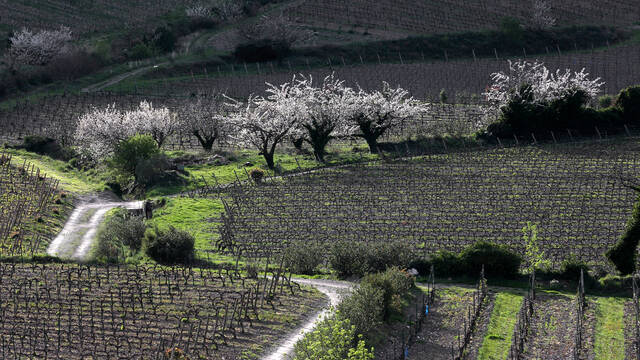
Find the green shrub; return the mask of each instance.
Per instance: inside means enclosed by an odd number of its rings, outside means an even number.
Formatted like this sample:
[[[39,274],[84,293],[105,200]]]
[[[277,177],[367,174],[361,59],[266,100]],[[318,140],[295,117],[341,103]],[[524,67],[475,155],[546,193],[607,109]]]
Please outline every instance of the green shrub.
[[[367,245],[361,242],[339,241],[332,246],[329,259],[331,268],[337,272],[339,276],[344,277],[355,275],[361,275],[367,272],[366,259]]]
[[[620,92],[618,96],[616,101],[616,105],[622,112],[623,120],[628,124],[635,124],[640,122],[640,86],[633,86],[625,89]]]
[[[631,219],[629,219],[625,232],[619,241],[611,248],[606,252],[606,256],[614,265],[619,272],[623,275],[627,275],[633,273],[636,267],[636,254],[638,243],[640,240],[640,196],[636,201]]]
[[[361,284],[368,284],[376,288],[383,290],[383,319],[387,321],[391,313],[395,312],[397,313],[402,311],[401,304],[398,300],[414,287],[415,283],[413,277],[406,272],[396,267],[392,267],[381,273],[367,275],[362,281]]]
[[[455,276],[462,275],[465,271],[461,261],[458,254],[449,251],[443,250],[439,250],[433,255],[432,255],[430,260],[434,268],[434,272],[440,276]]]
[[[586,277],[588,276],[589,266],[584,262],[580,260],[572,254],[562,261],[560,271],[560,278],[568,280],[576,281],[580,278],[581,269]]]
[[[522,261],[520,255],[513,253],[503,246],[482,241],[476,243],[471,246],[464,249],[459,256],[466,273],[474,276],[479,273],[484,265],[485,276],[494,276],[510,278],[518,275],[520,266]]]
[[[500,30],[505,36],[507,41],[513,46],[522,44],[524,37],[524,30],[518,19],[511,17],[502,17],[500,24]]]
[[[153,56],[153,49],[149,46],[148,45],[143,43],[140,43],[136,45],[129,51],[128,58],[132,60],[140,60],[149,58]]]
[[[346,277],[355,275],[361,277],[369,273],[381,272],[390,267],[396,266],[405,268],[410,264],[413,259],[411,246],[401,241],[367,243],[359,242],[339,241],[332,246],[330,257],[330,264],[333,269],[338,272],[339,276]]]
[[[72,148],[61,146],[56,139],[35,135],[26,136],[23,140],[22,148],[30,152],[33,152],[41,155],[45,155],[55,159],[67,161],[73,158],[76,155]]]
[[[265,175],[265,173],[263,170],[259,169],[252,169],[249,173],[249,174],[251,178],[256,184],[260,184],[262,181]]]
[[[148,159],[141,158],[136,162],[136,166],[134,172],[134,177],[137,183],[145,185],[153,185],[159,180],[163,178],[166,171],[170,169],[171,165],[166,155],[162,153],[152,154]]]
[[[287,56],[291,52],[291,48],[287,43],[280,41],[276,41],[268,39],[257,40],[238,45],[234,52],[234,56],[238,61],[251,63],[256,62],[265,62],[279,60]]]
[[[313,331],[309,333],[301,340],[296,343],[294,348],[295,352],[294,360],[305,360],[309,359],[320,360],[369,360],[374,358],[373,352],[373,348],[368,349],[362,339],[362,335],[357,335],[356,327],[352,325],[348,319],[344,318],[339,311],[335,316],[326,319],[319,323]]]
[[[168,230],[160,230],[156,227],[155,232],[148,232],[145,234],[146,248],[146,253],[155,260],[162,263],[182,263],[190,261],[192,259],[195,240],[193,236],[187,232],[179,230],[170,225]]]
[[[145,135],[137,134],[121,142],[116,146],[112,160],[113,166],[129,174],[133,175],[139,161],[145,159],[149,159],[160,152],[157,144],[153,138],[149,135]]]
[[[599,97],[598,102],[599,107],[604,109],[605,108],[611,107],[613,104],[613,97],[610,95],[604,95]]]
[[[357,333],[365,335],[378,326],[382,324],[385,312],[384,305],[384,290],[369,283],[362,283],[351,295],[343,300],[338,309],[344,318],[349,319],[350,323],[355,326]]]
[[[94,257],[100,262],[116,263],[136,253],[141,247],[142,240],[144,236],[146,228],[144,221],[141,217],[131,216],[125,209],[114,209],[109,214],[103,223],[99,228],[97,238],[97,245]]]
[[[132,177],[136,184],[150,184],[157,175],[159,171],[164,171],[165,167],[165,158],[161,153],[156,142],[151,136],[138,134],[127,139],[119,143],[116,147],[113,155],[108,164],[117,172],[118,183],[124,188],[128,186]]]
[[[367,273],[372,273],[384,271],[388,268],[393,267],[399,267],[406,268],[413,259],[412,253],[412,249],[406,242],[400,241],[393,241],[389,242],[382,242],[372,243],[367,246],[366,259],[366,265]]]
[[[306,241],[296,241],[289,245],[289,247],[284,251],[285,261],[285,265],[294,273],[312,275],[314,271],[322,262],[324,254],[324,247],[318,243]]]

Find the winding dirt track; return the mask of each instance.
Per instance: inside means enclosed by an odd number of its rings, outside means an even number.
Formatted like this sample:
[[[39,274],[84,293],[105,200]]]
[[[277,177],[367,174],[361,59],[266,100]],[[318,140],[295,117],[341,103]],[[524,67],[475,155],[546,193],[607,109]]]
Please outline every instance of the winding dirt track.
[[[104,197],[94,197],[83,201],[73,211],[62,230],[49,246],[46,252],[52,256],[56,256],[65,259],[70,259],[78,261],[88,261],[89,252],[93,245],[97,230],[105,215],[110,210],[117,207],[122,207],[128,209],[142,209],[143,201],[125,202],[120,202],[104,199]]]
[[[288,359],[292,358],[295,343],[301,339],[307,333],[313,330],[317,323],[324,319],[332,310],[331,308],[337,306],[344,295],[350,292],[355,284],[343,281],[304,279],[291,279],[300,284],[312,286],[325,294],[329,298],[329,302],[328,306],[308,319],[306,323],[289,334],[287,336],[278,347],[262,359],[265,360],[273,360]]]

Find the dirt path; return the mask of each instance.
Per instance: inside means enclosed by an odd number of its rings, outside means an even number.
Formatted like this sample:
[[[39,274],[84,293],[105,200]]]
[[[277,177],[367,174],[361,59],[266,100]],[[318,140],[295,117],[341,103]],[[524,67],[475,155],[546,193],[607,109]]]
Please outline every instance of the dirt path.
[[[80,204],[73,211],[62,230],[58,235],[51,243],[47,249],[47,253],[52,256],[79,261],[87,261],[89,252],[92,247],[97,230],[105,215],[110,210],[117,207],[123,207],[129,209],[141,209],[143,205],[143,201],[125,202],[114,201],[112,196],[98,195],[85,199],[81,200]]]
[[[290,359],[292,358],[294,346],[296,342],[303,338],[304,335],[309,332],[323,319],[330,313],[330,307],[334,307],[338,305],[345,294],[349,293],[354,284],[343,281],[322,280],[302,279],[293,279],[296,283],[312,286],[326,295],[329,299],[329,303],[326,308],[308,319],[308,321],[302,326],[288,334],[285,340],[283,340],[279,346],[262,360],[271,360]]]
[[[106,80],[89,86],[80,90],[84,93],[100,91],[108,87],[118,83],[130,77],[135,76],[154,68],[167,64],[167,62],[165,62],[144,67],[122,74],[116,76],[112,78]]]

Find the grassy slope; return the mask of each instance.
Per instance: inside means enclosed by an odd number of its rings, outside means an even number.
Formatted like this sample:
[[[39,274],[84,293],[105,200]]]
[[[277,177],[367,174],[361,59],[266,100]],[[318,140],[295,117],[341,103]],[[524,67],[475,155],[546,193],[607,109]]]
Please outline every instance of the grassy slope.
[[[185,185],[161,185],[153,187],[147,192],[147,197],[154,197],[175,194],[206,185],[212,186],[217,184],[227,184],[239,180],[247,180],[247,174],[251,169],[260,168],[266,170],[272,175],[272,171],[267,168],[264,158],[254,150],[243,150],[235,153],[229,159],[231,163],[224,165],[203,164],[184,166],[189,175],[184,177]],[[356,162],[360,161],[377,159],[377,155],[373,155],[367,152],[356,153],[351,151],[351,147],[345,146],[329,148],[329,153],[326,157],[326,164],[322,164],[314,160],[312,156],[292,155],[278,152],[275,157],[275,161],[285,173],[295,171],[299,168],[304,170],[316,168],[323,166],[331,166]],[[185,152],[169,152],[169,156],[175,157],[186,154]],[[253,166],[242,166],[249,161]],[[357,148],[364,149],[361,145]]]
[[[218,218],[224,209],[221,201],[217,199],[199,198],[183,198],[175,198],[169,199],[165,207],[155,212],[150,226],[158,226],[159,229],[165,229],[171,226],[181,230],[187,231],[195,237],[195,242],[196,256],[203,259],[207,259],[207,253],[214,251],[213,241],[217,236],[217,225],[212,221]],[[213,258],[218,259],[218,255]]]
[[[625,356],[624,324],[623,318],[625,298],[609,298],[601,297],[597,299],[596,316],[595,355],[595,360],[623,360]]]
[[[478,355],[478,359],[485,360],[491,360],[506,359],[511,345],[511,341],[518,312],[522,304],[523,296],[517,293],[505,292],[501,292],[496,295],[495,304],[491,316],[489,326]]]
[[[5,149],[7,153],[12,154],[15,163],[20,163],[24,161],[31,163],[40,169],[41,173],[45,173],[49,177],[60,181],[59,189],[73,193],[82,194],[103,191],[107,188],[103,180],[100,180],[98,171],[94,170],[86,172],[70,167],[66,162],[22,150]]]

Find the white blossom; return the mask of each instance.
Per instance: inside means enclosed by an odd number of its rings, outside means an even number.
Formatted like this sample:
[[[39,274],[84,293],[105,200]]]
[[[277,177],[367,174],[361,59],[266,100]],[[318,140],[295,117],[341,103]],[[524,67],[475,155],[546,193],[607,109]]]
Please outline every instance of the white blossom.
[[[600,78],[590,80],[584,68],[579,72],[572,72],[569,68],[564,71],[558,70],[553,74],[542,62],[530,62],[519,60],[514,62],[509,61],[509,73],[500,72],[491,74],[493,84],[484,94],[494,111],[498,110],[515,97],[522,97],[521,91],[524,85],[528,85],[531,96],[532,104],[542,106],[555,100],[563,99],[580,91],[584,92],[590,100],[598,95],[603,84]]]
[[[188,17],[197,18],[208,18],[212,16],[212,8],[205,5],[200,4],[196,4],[196,5],[191,6],[186,9],[186,14]]]
[[[45,65],[58,56],[68,53],[70,49],[70,43],[72,39],[72,31],[67,27],[62,26],[57,30],[42,30],[37,32],[33,32],[25,27],[9,38],[10,45],[7,55],[12,66],[19,63],[29,65]]]
[[[359,127],[361,133],[357,135],[366,139],[369,145],[371,152],[377,152],[377,139],[381,136],[389,129],[398,126],[404,121],[408,119],[420,116],[429,110],[429,106],[420,102],[409,96],[409,92],[399,87],[394,89],[387,82],[383,82],[382,90],[378,90],[373,92],[367,92],[361,89],[358,93],[351,97],[347,101],[348,105],[346,111],[353,124]]]
[[[550,4],[545,0],[533,0],[533,11],[530,22],[530,27],[534,29],[548,29],[554,27],[556,24],[556,18],[552,14],[552,9]]]
[[[249,41],[262,40],[270,40],[282,43],[289,47],[309,40],[315,36],[315,32],[307,29],[291,21],[282,13],[278,15],[264,15],[260,17],[259,21],[247,24],[240,28],[240,35]]]
[[[229,132],[229,123],[228,119],[230,111],[229,106],[224,103],[222,95],[216,95],[210,98],[199,97],[189,102],[181,109],[179,117],[181,130],[183,132],[196,137],[205,150],[211,150],[214,142],[227,136]]]
[[[174,117],[167,108],[154,109],[151,103],[143,101],[136,110],[123,112],[118,109],[115,104],[110,105],[103,109],[94,108],[78,118],[75,135],[75,143],[82,149],[86,151],[91,158],[98,160],[109,156],[120,142],[137,134],[147,134],[152,136],[161,147],[163,141],[175,131],[177,124]]]
[[[138,109],[125,113],[125,119],[126,123],[136,130],[137,133],[151,135],[160,148],[168,137],[175,133],[179,126],[177,119],[166,107],[160,108],[154,108],[151,102],[142,101]]]
[[[298,90],[294,83],[286,83],[280,86],[269,85],[268,98],[250,96],[246,104],[233,101],[237,111],[230,116],[232,123],[237,130],[232,137],[240,143],[256,148],[265,158],[270,169],[274,167],[273,158],[276,148],[289,134],[299,120],[300,111],[295,107],[300,105],[296,100]]]

